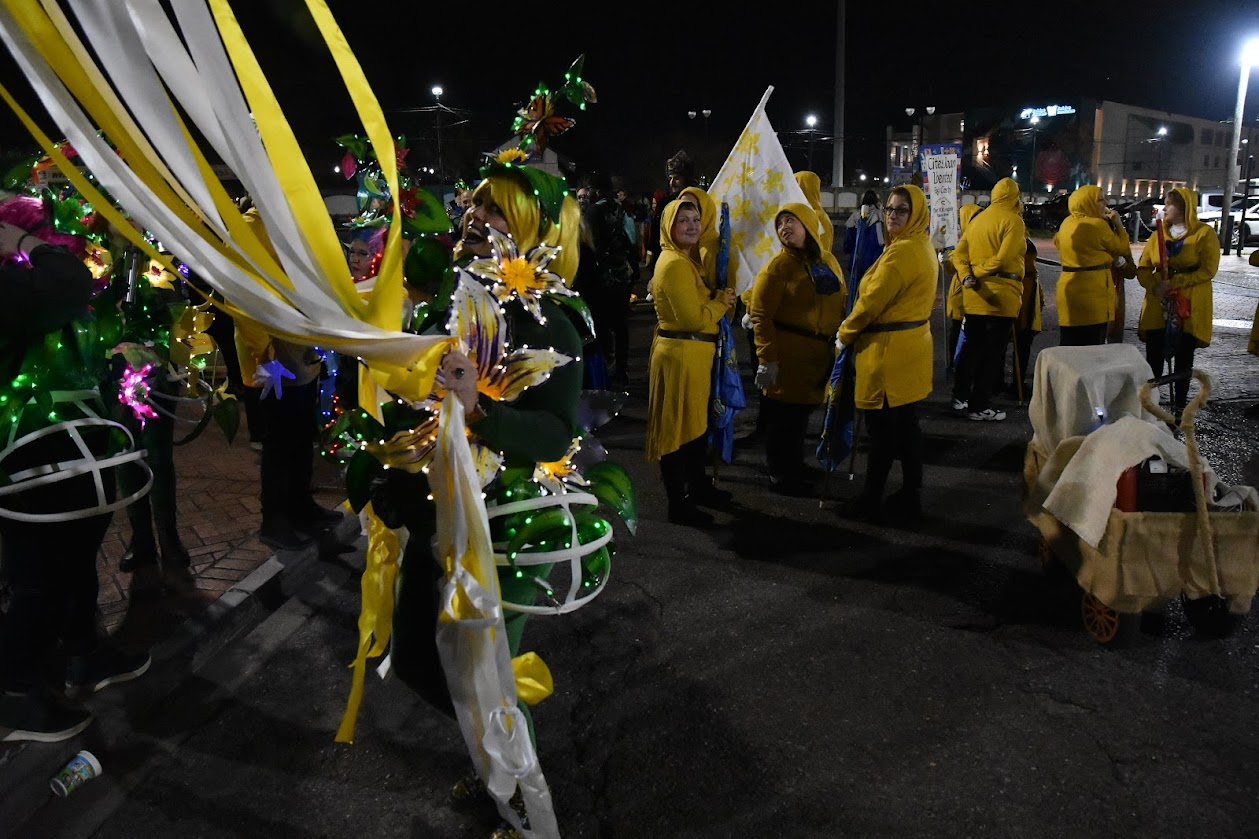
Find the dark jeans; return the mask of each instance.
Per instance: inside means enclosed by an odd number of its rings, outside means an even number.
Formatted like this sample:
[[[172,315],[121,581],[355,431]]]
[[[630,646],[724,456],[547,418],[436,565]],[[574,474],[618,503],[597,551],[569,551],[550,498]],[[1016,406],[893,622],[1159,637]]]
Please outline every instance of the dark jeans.
[[[596,331],[596,340],[607,364],[612,365],[615,377],[622,378],[628,374],[628,363],[630,355],[628,322],[631,290],[631,285],[605,285],[600,283],[592,285],[582,294],[590,308]]]
[[[1166,364],[1170,365],[1169,373],[1179,373],[1192,370],[1195,356],[1195,339],[1188,335],[1182,333],[1178,336],[1171,360],[1167,358],[1167,337],[1164,329],[1146,331],[1146,357],[1155,378],[1162,376]],[[1187,403],[1191,378],[1173,382],[1173,403],[1176,410],[1181,411]]]
[[[661,457],[660,464],[661,476],[669,503],[676,504],[683,503],[690,489],[712,483],[705,470],[707,451],[707,434],[705,433],[682,445],[679,449]]]
[[[0,636],[0,689],[26,692],[38,684],[42,668],[59,641],[66,655],[89,654],[98,646],[96,624],[98,585],[96,561],[99,548],[113,516],[111,512],[68,521],[37,523],[0,518],[0,567],[10,587],[10,603]],[[22,511],[35,514],[57,510],[88,509],[98,502],[94,481],[90,473],[53,484],[54,494],[30,493]],[[67,460],[66,440],[61,434],[31,442],[23,454],[46,463]],[[105,482],[105,500],[114,500],[112,479]]]
[[[917,415],[917,403],[911,403],[893,408],[887,406],[883,409],[865,411],[865,418],[870,440],[866,479],[863,495],[875,501],[882,500],[884,488],[894,460],[900,459],[903,473],[903,489],[908,492],[918,492],[922,487],[924,446]]]
[[[970,411],[976,412],[990,408],[991,391],[1000,373],[1004,358],[1004,349],[1008,340],[1014,319],[1010,317],[968,314],[963,327],[964,341],[955,379],[953,398],[968,402]]]
[[[1096,346],[1105,344],[1110,323],[1106,322],[1081,326],[1060,326],[1060,346]]]
[[[290,514],[311,504],[314,446],[317,436],[315,415],[319,384],[317,379],[303,385],[284,385],[282,398],[276,398],[274,391],[258,402],[266,434],[261,457],[261,504],[264,523],[269,516]]]
[[[359,362],[355,356],[341,353],[335,353],[336,371],[334,381],[334,388],[338,398],[340,407],[343,412],[348,412],[358,408],[359,372]]]
[[[815,406],[808,404],[796,404],[788,403],[762,395],[760,402],[760,411],[764,416],[765,448],[768,470],[772,479],[790,481],[800,479],[803,475],[805,438],[809,416]]]

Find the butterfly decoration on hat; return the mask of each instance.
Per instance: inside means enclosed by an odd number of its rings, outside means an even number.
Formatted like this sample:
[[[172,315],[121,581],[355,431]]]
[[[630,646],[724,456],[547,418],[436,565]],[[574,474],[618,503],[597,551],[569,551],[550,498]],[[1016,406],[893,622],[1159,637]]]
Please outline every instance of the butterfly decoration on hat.
[[[539,152],[544,150],[552,138],[564,134],[576,124],[576,119],[556,113],[556,105],[565,101],[583,111],[587,103],[597,103],[596,91],[582,76],[585,54],[576,59],[565,74],[563,85],[556,91],[551,91],[545,83],[539,83],[528,103],[518,110],[513,126],[514,133],[521,138],[519,147],[527,152],[535,148]]]

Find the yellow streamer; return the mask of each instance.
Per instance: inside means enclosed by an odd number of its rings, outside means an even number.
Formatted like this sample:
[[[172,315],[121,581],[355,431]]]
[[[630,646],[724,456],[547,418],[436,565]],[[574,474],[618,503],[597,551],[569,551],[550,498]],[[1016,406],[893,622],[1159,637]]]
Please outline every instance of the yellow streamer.
[[[0,95],[34,138],[75,187],[93,207],[94,211],[100,213],[122,234],[148,256],[161,264],[168,270],[176,270],[170,257],[159,252],[141,235],[109,201],[65,156],[48,136],[44,134],[3,85],[0,85]]]
[[[366,559],[366,565],[361,581],[361,608],[358,621],[359,643],[356,657],[351,666],[353,671],[351,688],[344,713],[335,738],[335,742],[352,743],[364,687],[367,658],[381,656],[388,647],[392,623],[394,604],[394,590],[400,554],[400,542],[397,532],[388,528],[375,513],[370,502],[364,507],[368,525],[369,543]]]
[[[516,685],[517,697],[532,706],[541,702],[554,692],[553,678],[550,669],[536,652],[526,652],[513,658],[511,664]]]

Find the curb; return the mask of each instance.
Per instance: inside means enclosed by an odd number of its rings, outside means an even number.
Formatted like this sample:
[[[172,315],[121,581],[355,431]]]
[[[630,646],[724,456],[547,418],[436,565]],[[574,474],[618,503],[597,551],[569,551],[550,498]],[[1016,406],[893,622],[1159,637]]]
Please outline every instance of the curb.
[[[349,515],[319,539],[297,551],[279,551],[213,601],[201,613],[188,617],[165,639],[151,648],[152,666],[143,678],[120,687],[127,692],[127,705],[138,711],[157,707],[232,643],[249,634],[284,605],[293,592],[321,573],[320,555],[340,549],[354,549],[362,527],[357,516]],[[62,765],[64,757],[82,746],[84,738],[94,736],[92,725],[84,733],[63,742],[46,744],[28,742],[0,745],[0,824],[21,824],[30,814],[16,814],[12,808],[23,800],[37,800],[19,792],[32,784],[43,787]]]

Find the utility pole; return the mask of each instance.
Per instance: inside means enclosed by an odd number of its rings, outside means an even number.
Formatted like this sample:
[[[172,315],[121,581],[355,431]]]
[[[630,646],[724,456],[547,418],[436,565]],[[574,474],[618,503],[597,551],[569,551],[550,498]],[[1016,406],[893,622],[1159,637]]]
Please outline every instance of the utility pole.
[[[1236,255],[1241,256],[1246,237],[1246,212],[1250,191],[1251,170],[1253,161],[1253,155],[1248,154],[1246,160],[1240,217],[1238,229],[1238,241]],[[1248,138],[1242,142],[1248,144]]]
[[[442,109],[440,98],[444,91],[440,85],[435,85],[430,89],[435,101],[435,122],[437,165],[437,180],[440,184],[445,182],[445,174],[442,147],[442,127],[441,123]]]
[[[836,7],[837,22],[835,58],[835,88],[832,173],[831,185],[836,188],[844,186],[844,112],[846,33],[846,0],[837,0]]]

